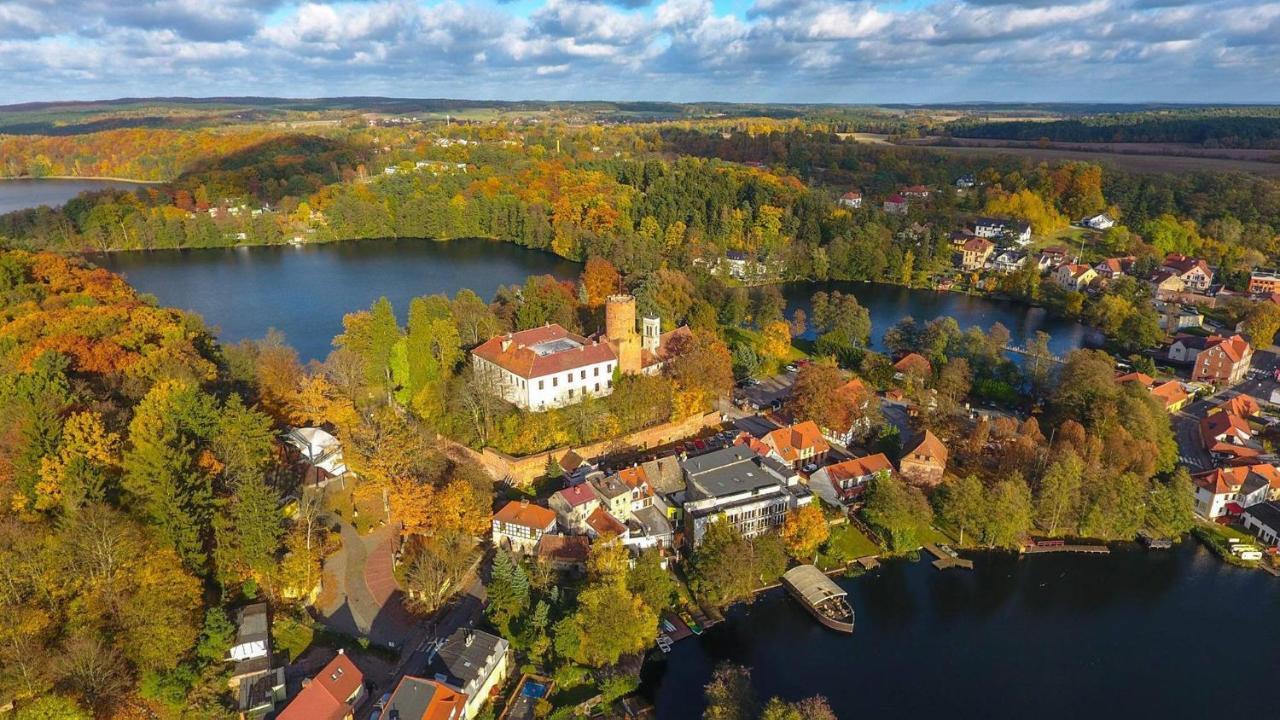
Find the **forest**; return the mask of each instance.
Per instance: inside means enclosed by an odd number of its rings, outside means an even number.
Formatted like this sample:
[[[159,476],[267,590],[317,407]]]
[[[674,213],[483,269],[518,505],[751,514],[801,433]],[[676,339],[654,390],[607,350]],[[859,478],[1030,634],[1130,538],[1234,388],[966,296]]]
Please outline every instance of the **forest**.
[[[956,137],[1034,141],[1109,143],[1167,143],[1190,144],[1213,148],[1280,149],[1280,111],[1273,107],[1201,108],[1152,112],[1096,114],[1078,118],[1048,121],[987,121],[974,117],[953,121],[945,126],[943,133]]]

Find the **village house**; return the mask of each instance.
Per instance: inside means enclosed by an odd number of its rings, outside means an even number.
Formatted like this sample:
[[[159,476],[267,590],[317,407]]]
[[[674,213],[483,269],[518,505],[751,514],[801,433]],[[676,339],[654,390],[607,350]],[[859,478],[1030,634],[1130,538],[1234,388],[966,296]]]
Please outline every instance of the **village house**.
[[[911,352],[903,356],[894,364],[895,378],[900,380],[908,376],[927,378],[932,374],[932,366],[928,359],[917,353]]]
[[[1055,282],[1061,286],[1074,291],[1083,291],[1098,277],[1098,273],[1091,267],[1085,264],[1066,263],[1058,266],[1053,275]]]
[[[492,541],[495,547],[504,548],[520,554],[532,553],[542,535],[554,532],[557,520],[556,513],[548,508],[531,503],[527,500],[514,500],[509,502],[494,514],[492,521]]]
[[[585,535],[571,535],[545,534],[539,541],[535,549],[535,558],[557,572],[585,573],[587,559],[590,549],[590,539]]]
[[[603,396],[612,393],[614,368],[625,374],[657,374],[671,357],[678,338],[691,336],[686,326],[662,334],[658,318],[644,317],[642,333],[637,331],[635,297],[628,295],[615,295],[608,298],[605,311],[606,330],[603,336],[588,338],[572,333],[556,324],[510,333],[490,339],[472,351],[472,361],[477,375],[499,396],[523,409],[539,411],[580,402],[585,398]]]
[[[1261,404],[1253,397],[1243,393],[1233,397],[1209,410],[1206,414],[1212,414],[1216,412],[1227,412],[1246,419],[1257,417],[1261,415]]]
[[[276,720],[353,720],[355,709],[365,700],[364,676],[341,648],[337,655],[318,673],[312,679],[304,679],[301,691],[278,716]]]
[[[1203,447],[1218,459],[1237,460],[1260,456],[1260,451],[1251,445],[1253,432],[1249,424],[1244,418],[1229,412],[1221,412],[1208,415],[1200,420],[1200,429]]]
[[[991,269],[997,273],[1006,274],[1010,274],[1017,271],[1023,267],[1027,261],[1027,257],[1026,253],[1010,250],[1004,250],[996,255],[990,262]]]
[[[981,270],[985,265],[995,246],[987,239],[976,237],[965,242],[961,247],[959,258],[959,267],[966,272]]]
[[[468,697],[437,681],[409,675],[404,675],[383,709],[381,717],[390,720],[464,720],[467,716]]]
[[[931,191],[925,185],[912,185],[901,188],[899,194],[909,199],[927,200]]]
[[[893,468],[888,458],[882,453],[852,459],[822,467],[809,478],[809,487],[817,496],[831,506],[846,508],[858,501],[864,493],[870,480],[880,472],[892,472]]]
[[[236,635],[228,652],[228,659],[234,663],[229,682],[236,691],[238,709],[247,715],[260,715],[273,711],[276,703],[284,699],[285,693],[284,667],[272,668],[273,652],[270,614],[266,603],[254,603],[243,607],[238,611]]]
[[[344,460],[341,443],[336,437],[321,428],[313,427],[296,427],[291,429],[282,437],[291,455],[304,469],[304,483],[322,488],[335,480],[341,481],[349,472]]]
[[[1199,335],[1181,334],[1174,337],[1168,351],[1168,358],[1171,362],[1182,363],[1194,363],[1196,358],[1208,345],[1209,337]]]
[[[587,536],[593,540],[605,536],[614,536],[621,537],[627,534],[627,529],[624,523],[615,516],[603,504],[587,517]]]
[[[851,421],[848,427],[842,428],[819,427],[822,433],[829,441],[845,445],[849,445],[858,433],[864,432],[870,428],[870,420],[866,414],[872,400],[873,395],[859,378],[853,378],[835,390],[837,397],[856,411],[850,413]]]
[[[762,438],[762,442],[769,447],[773,456],[797,470],[801,469],[810,464],[822,464],[831,447],[814,421],[806,421],[786,427],[780,428],[768,433]]]
[[[1269,297],[1280,292],[1280,272],[1272,270],[1256,270],[1251,273],[1247,290],[1250,295],[1256,297]]]
[[[1032,230],[1029,223],[1005,218],[979,217],[974,221],[974,234],[979,237],[993,239],[1006,239],[1024,245],[1030,243],[1032,238]]]
[[[708,525],[718,520],[727,521],[746,537],[752,537],[780,526],[790,512],[811,502],[813,495],[792,468],[772,458],[764,457],[742,444],[729,447],[682,461],[681,467],[685,474],[688,488],[688,499],[684,506],[685,542],[694,549],[701,543]]]
[[[1162,301],[1181,301],[1188,289],[1186,283],[1176,272],[1168,270],[1159,270],[1150,278],[1149,283],[1156,299]]]
[[[684,474],[679,464],[679,458],[673,455],[668,455],[644,462],[641,466],[655,496],[662,499],[668,518],[675,519],[684,501],[686,488]]]
[[[637,553],[647,550],[674,547],[675,530],[665,513],[665,507],[655,503],[634,510],[625,523],[626,532],[622,537],[623,545],[633,552]]]
[[[1099,262],[1094,268],[1099,278],[1108,281],[1131,273],[1136,258],[1133,256],[1108,258]]]
[[[1207,339],[1205,348],[1195,356],[1192,380],[1207,382],[1220,386],[1236,385],[1244,380],[1250,367],[1253,355],[1253,347],[1238,334],[1230,337],[1212,336]]]
[[[633,487],[627,483],[617,474],[594,478],[592,484],[600,499],[601,507],[620,522],[624,522],[629,516],[631,511],[633,498]]]
[[[955,188],[961,191],[974,188],[977,183],[976,178],[972,175],[963,175],[956,179],[954,183]]]
[[[1102,213],[1085,219],[1082,223],[1085,226],[1095,230],[1102,231],[1109,229],[1115,225],[1115,220],[1105,213]]]
[[[909,210],[909,200],[901,195],[895,194],[887,198],[883,203],[883,211],[888,214],[901,215],[907,214]]]
[[[552,494],[548,500],[548,506],[555,514],[561,528],[570,533],[586,533],[586,519],[600,506],[600,499],[591,483],[583,482],[560,490]]]
[[[1280,503],[1270,501],[1252,506],[1244,509],[1241,515],[1241,519],[1245,530],[1252,533],[1262,542],[1273,547],[1280,546]]]
[[[1133,372],[1116,377],[1117,383],[1135,382],[1149,391],[1151,395],[1160,401],[1168,412],[1175,413],[1182,409],[1190,400],[1191,395],[1184,390],[1180,382],[1173,380],[1161,382],[1143,373]]]
[[[1170,252],[1164,259],[1161,269],[1172,273],[1178,276],[1188,289],[1200,293],[1208,291],[1215,275],[1204,260]]]
[[[463,718],[476,718],[494,692],[501,688],[509,673],[511,664],[508,641],[496,635],[462,626],[451,633],[430,658],[426,673],[436,681],[463,694],[466,698]]]
[[[1239,515],[1243,509],[1268,501],[1280,487],[1280,475],[1275,466],[1265,463],[1256,463],[1215,469],[1192,476],[1195,489],[1195,512],[1211,522],[1224,515]]]
[[[858,209],[862,207],[862,202],[863,198],[862,193],[858,190],[850,190],[842,195],[838,200],[838,204],[844,207],[852,209]]]
[[[937,485],[941,482],[946,469],[948,451],[945,445],[930,430],[926,430],[920,440],[902,456],[899,462],[899,472],[901,476],[914,484],[932,487]]]
[[[1153,305],[1158,315],[1158,325],[1168,333],[1173,333],[1190,328],[1198,328],[1204,325],[1204,315],[1192,306],[1184,306],[1174,302],[1153,301]]]
[[[1036,257],[1036,267],[1042,273],[1056,269],[1066,261],[1067,253],[1065,249],[1058,247],[1053,247],[1041,250]]]

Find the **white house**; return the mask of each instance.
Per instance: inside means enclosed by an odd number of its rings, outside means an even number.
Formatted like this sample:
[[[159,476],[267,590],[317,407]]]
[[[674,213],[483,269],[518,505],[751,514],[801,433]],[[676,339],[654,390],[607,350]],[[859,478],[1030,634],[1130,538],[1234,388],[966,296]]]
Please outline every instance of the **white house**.
[[[1274,493],[1280,492],[1280,474],[1275,466],[1265,463],[1259,463],[1254,465],[1219,468],[1193,476],[1195,491],[1195,510],[1203,519],[1214,520],[1227,514],[1238,515],[1243,510],[1268,501]]]
[[[1245,509],[1241,516],[1245,530],[1252,532],[1263,543],[1273,546],[1280,546],[1280,503],[1272,501],[1255,505]]]
[[[880,472],[890,472],[894,469],[887,457],[881,453],[848,460],[821,468],[810,476],[809,483],[810,489],[827,503],[835,507],[846,507],[858,500],[865,491],[870,480]]]
[[[1025,245],[1031,242],[1032,236],[1030,223],[1003,218],[979,217],[974,224],[974,234],[979,237],[994,239],[1008,238],[1016,242],[1020,245]]]
[[[852,209],[857,209],[862,207],[863,196],[861,192],[857,190],[850,190],[842,195],[838,201],[839,205]]]
[[[341,443],[336,437],[321,428],[313,427],[290,428],[283,438],[284,442],[297,453],[299,461],[307,466],[305,482],[323,486],[333,480],[345,477],[349,471],[344,461]]]
[[[1115,221],[1106,214],[1102,213],[1088,218],[1083,221],[1084,225],[1095,230],[1103,231],[1115,226]]]

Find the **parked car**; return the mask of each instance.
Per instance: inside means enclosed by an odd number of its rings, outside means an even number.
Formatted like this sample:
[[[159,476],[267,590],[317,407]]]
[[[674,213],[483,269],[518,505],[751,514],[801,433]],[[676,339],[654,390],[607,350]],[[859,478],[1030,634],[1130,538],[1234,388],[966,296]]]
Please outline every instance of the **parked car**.
[[[818,465],[814,463],[809,463],[803,466],[804,472],[809,473],[814,473],[818,469]]]

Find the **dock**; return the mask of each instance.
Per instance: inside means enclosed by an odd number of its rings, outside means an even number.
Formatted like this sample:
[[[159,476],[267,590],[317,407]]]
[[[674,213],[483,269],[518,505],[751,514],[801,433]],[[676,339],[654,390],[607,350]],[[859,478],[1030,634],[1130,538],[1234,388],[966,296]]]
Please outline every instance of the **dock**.
[[[1111,553],[1109,547],[1102,545],[1088,545],[1066,544],[1060,541],[1049,541],[1024,545],[1021,551],[1024,554],[1069,553],[1099,554],[1104,555]]]
[[[971,560],[960,558],[956,552],[949,547],[941,548],[935,544],[929,543],[924,546],[924,549],[936,558],[933,562],[934,567],[940,570],[952,568],[958,568],[972,570],[974,566]]]

